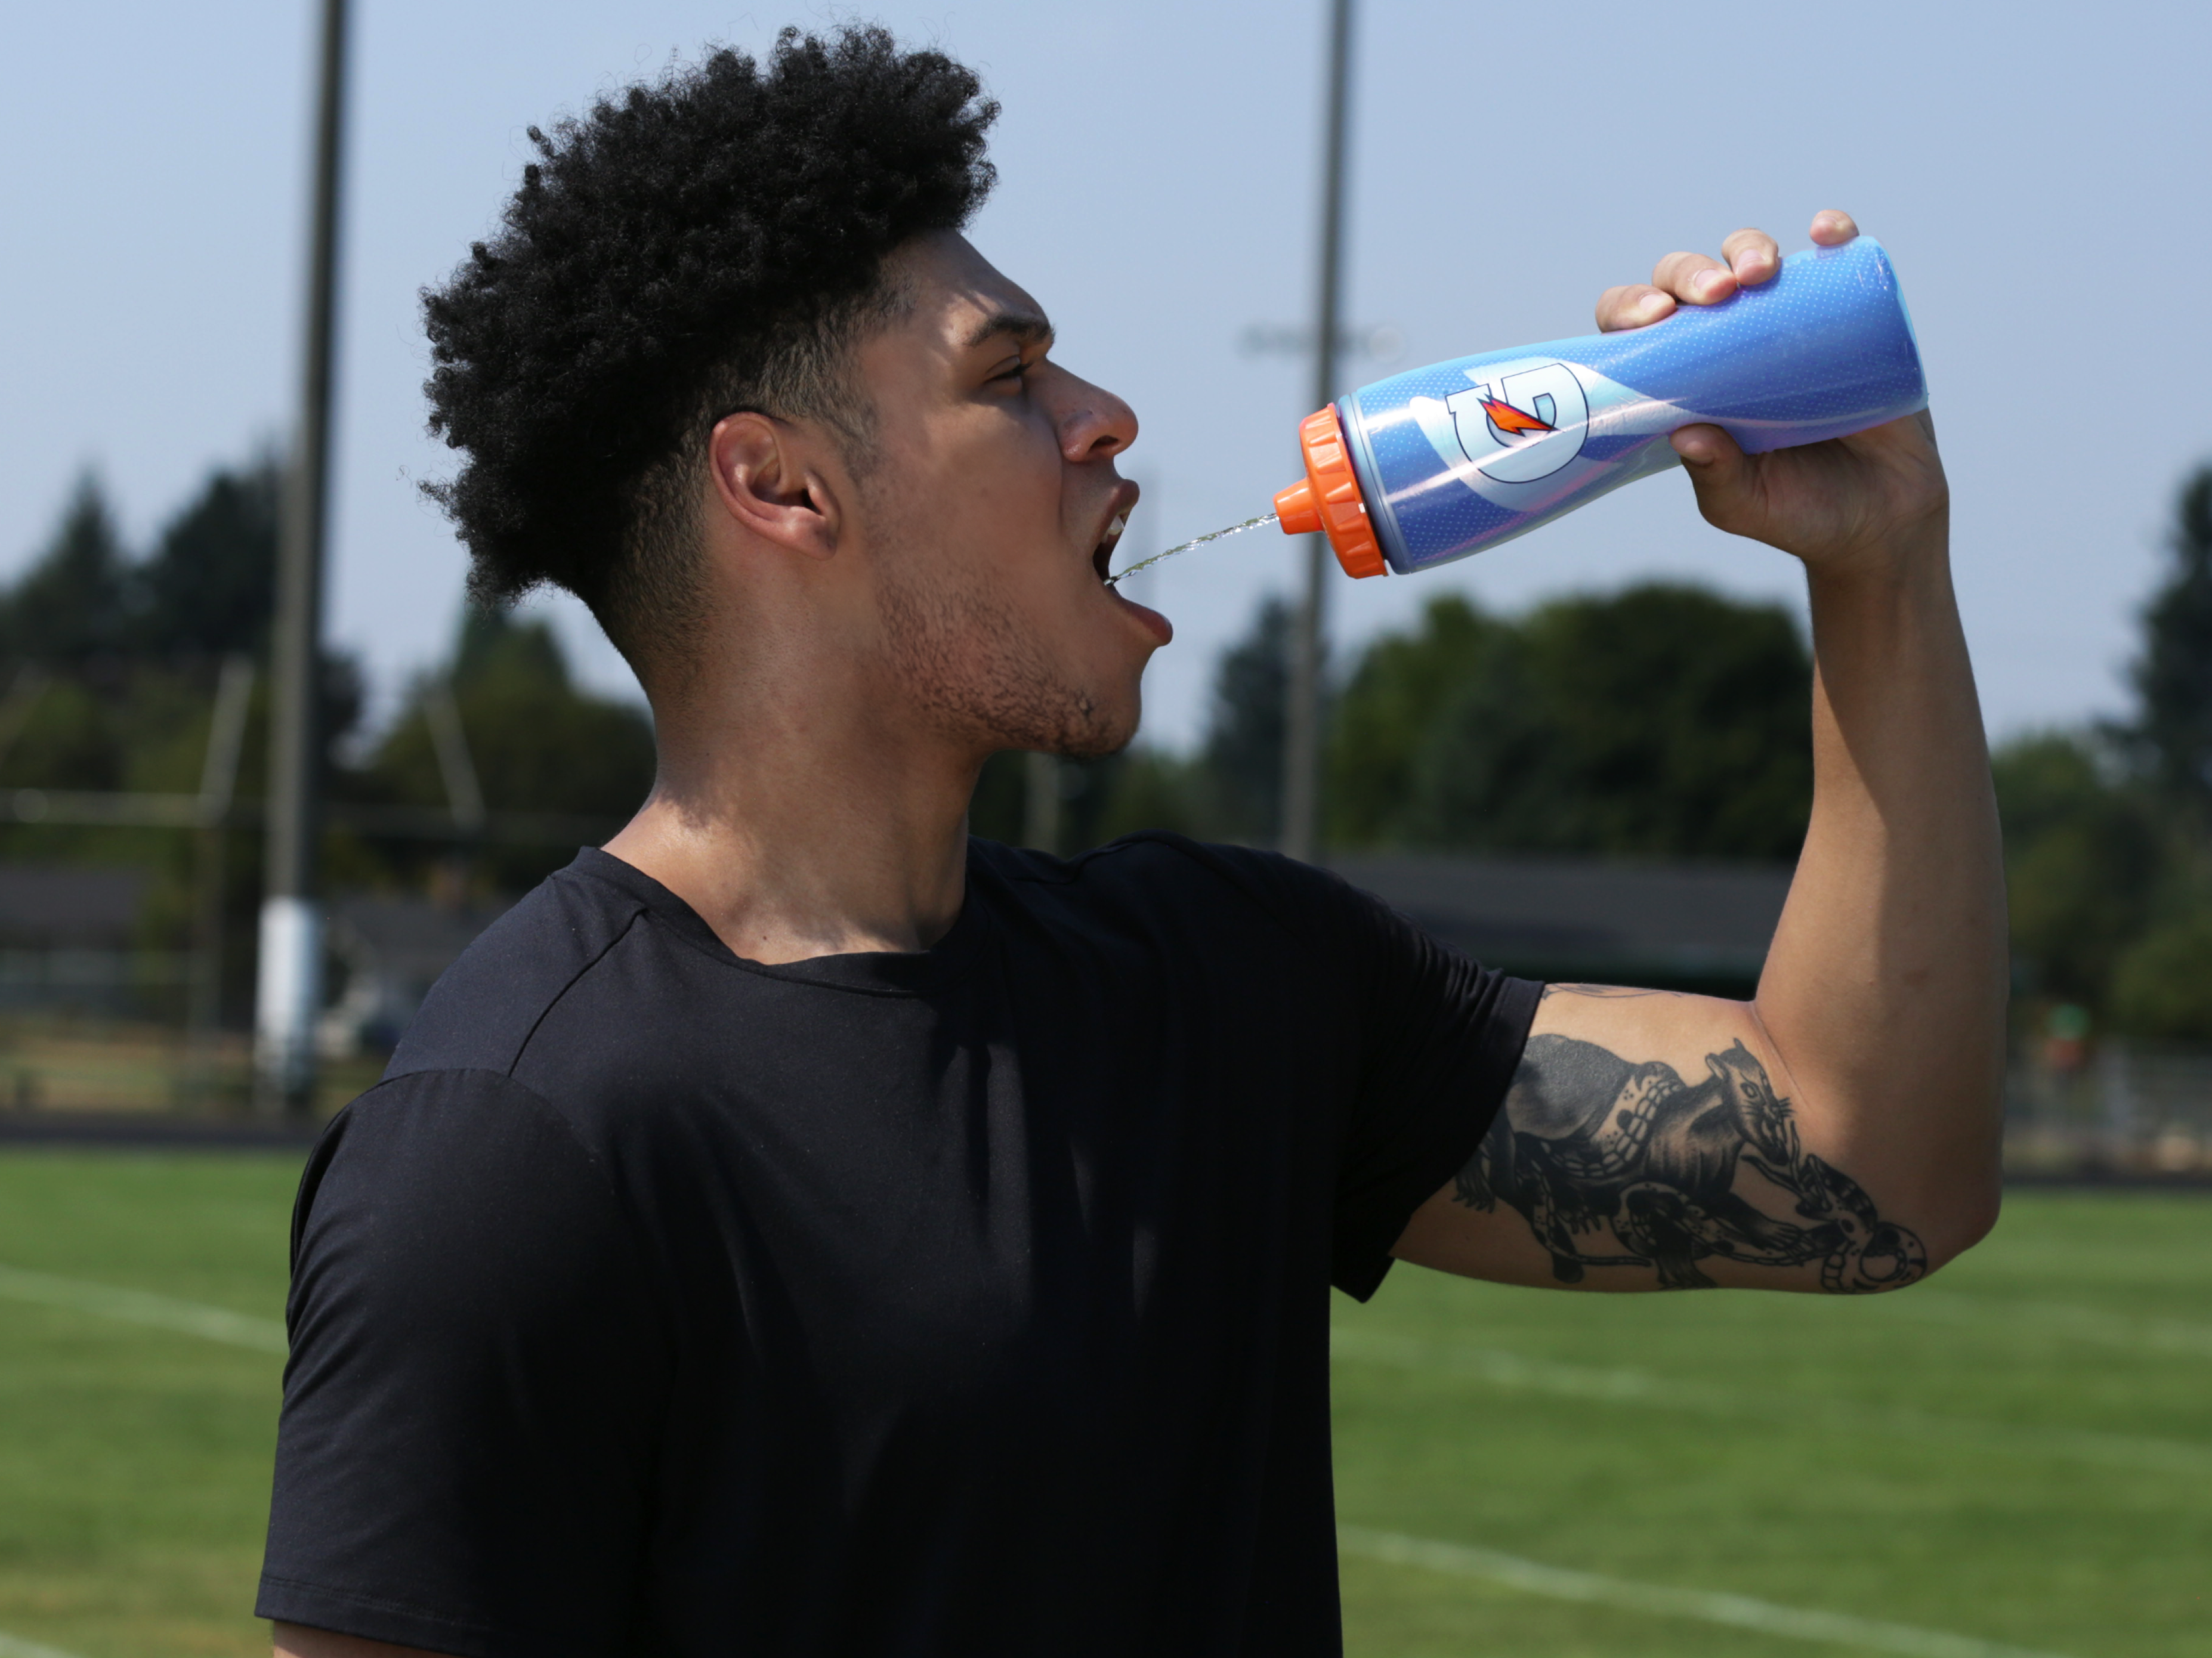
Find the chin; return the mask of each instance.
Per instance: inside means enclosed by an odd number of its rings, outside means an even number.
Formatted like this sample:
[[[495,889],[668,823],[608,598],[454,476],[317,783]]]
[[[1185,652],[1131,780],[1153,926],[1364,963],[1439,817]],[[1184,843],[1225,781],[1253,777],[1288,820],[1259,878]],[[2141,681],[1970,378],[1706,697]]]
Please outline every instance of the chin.
[[[1101,712],[1093,710],[1064,720],[1052,733],[1035,732],[1013,746],[1042,750],[1073,760],[1097,760],[1121,752],[1134,739],[1138,721],[1133,710],[1125,718],[1101,717]]]
[[[1141,714],[1141,699],[1134,686],[1124,695],[1091,705],[1080,734],[1064,751],[1068,758],[1097,759],[1121,752],[1130,745],[1139,732]]]
[[[1058,671],[1044,653],[1030,649],[969,665],[970,671],[951,683],[921,675],[909,683],[915,701],[935,708],[992,750],[1024,750],[1085,760],[1105,757],[1126,748],[1136,736],[1141,712],[1140,678],[1119,671],[1094,675],[1064,659]]]
[[[1121,752],[1134,739],[1135,729],[1133,724],[1125,729],[1089,736],[1055,746],[1052,750],[1063,758],[1084,761],[1102,759]]]

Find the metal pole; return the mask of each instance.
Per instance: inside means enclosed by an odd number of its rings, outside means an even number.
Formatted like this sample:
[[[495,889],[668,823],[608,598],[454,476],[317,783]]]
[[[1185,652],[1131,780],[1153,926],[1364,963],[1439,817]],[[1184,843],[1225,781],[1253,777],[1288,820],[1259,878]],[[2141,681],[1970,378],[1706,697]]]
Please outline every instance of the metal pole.
[[[319,1010],[322,917],[317,894],[320,739],[318,714],[324,550],[326,526],[348,0],[322,0],[301,399],[283,500],[276,595],[266,890],[260,920],[256,1014],[257,1096],[264,1110],[302,1114],[310,1108],[314,1079],[314,1023]]]
[[[1322,686],[1327,586],[1334,561],[1324,536],[1307,537],[1305,590],[1293,632],[1285,723],[1280,847],[1291,857],[1310,860],[1318,851]],[[1340,307],[1346,159],[1352,0],[1330,0],[1330,31],[1316,337],[1313,408],[1324,407],[1334,399]]]
[[[198,962],[193,973],[187,1023],[195,1048],[203,1050],[211,1046],[220,1023],[224,908],[224,867],[228,829],[255,676],[255,668],[249,657],[233,655],[223,662],[213,707],[198,801],[200,817],[196,932]]]

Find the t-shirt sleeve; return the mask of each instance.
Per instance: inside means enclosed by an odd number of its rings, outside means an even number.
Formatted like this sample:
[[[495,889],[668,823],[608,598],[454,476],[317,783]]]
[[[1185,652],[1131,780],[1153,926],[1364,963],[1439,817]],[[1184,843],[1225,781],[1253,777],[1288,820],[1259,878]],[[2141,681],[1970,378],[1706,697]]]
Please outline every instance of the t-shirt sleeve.
[[[538,1095],[491,1071],[428,1071],[387,1081],[342,1113],[309,1163],[295,1210],[290,1333],[270,1530],[258,1615],[470,1658],[623,1653],[635,1647],[650,1485],[671,1346],[640,1250],[602,1168]]]
[[[1332,1282],[1358,1299],[1370,1297],[1391,1266],[1390,1251],[1413,1214],[1469,1159],[1501,1107],[1542,993],[1540,985],[1493,971],[1431,938],[1389,906],[1331,874],[1270,857],[1264,871],[1292,925],[1319,953],[1319,969],[1334,983],[1336,1005],[1354,1010],[1347,1040],[1357,1045],[1356,1084],[1341,1127],[1332,1260]]]
[[[1350,998],[1359,1009],[1360,1086],[1350,1106],[1341,1145],[1332,1276],[1336,1285],[1363,1302],[1371,1296],[1390,1268],[1392,1248],[1413,1212],[1467,1163],[1500,1110],[1540,999],[1541,986],[1489,969],[1431,937],[1380,901],[1330,876],[1330,902]]]

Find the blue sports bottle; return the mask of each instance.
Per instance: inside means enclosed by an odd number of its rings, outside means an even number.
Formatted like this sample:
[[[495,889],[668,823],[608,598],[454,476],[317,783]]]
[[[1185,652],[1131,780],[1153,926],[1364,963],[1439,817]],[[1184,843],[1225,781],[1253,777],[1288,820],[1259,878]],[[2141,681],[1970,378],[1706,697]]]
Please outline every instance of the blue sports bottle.
[[[1770,280],[1711,307],[1687,307],[1646,328],[1486,353],[1411,370],[1356,391],[1300,423],[1306,477],[1274,498],[1285,533],[1324,532],[1348,574],[1412,574],[1498,545],[1627,483],[1679,464],[1668,434],[1691,423],[1718,424],[1749,454],[1808,444],[1861,431],[1925,408],[1928,394],[1911,321],[1887,254],[1872,237],[1790,256]]]

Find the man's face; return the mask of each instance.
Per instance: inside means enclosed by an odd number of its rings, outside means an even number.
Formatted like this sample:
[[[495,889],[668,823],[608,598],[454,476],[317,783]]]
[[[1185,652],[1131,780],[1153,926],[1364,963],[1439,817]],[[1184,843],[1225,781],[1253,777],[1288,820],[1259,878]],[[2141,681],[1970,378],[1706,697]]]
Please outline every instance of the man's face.
[[[940,728],[982,749],[1034,748],[1085,757],[1126,745],[1138,726],[1140,674],[1152,653],[1172,636],[1167,620],[1103,585],[1109,556],[1139,492],[1116,473],[1114,458],[1135,440],[1137,420],[1123,401],[1049,361],[1052,331],[1039,305],[956,234],[917,239],[894,256],[889,274],[909,296],[899,318],[857,348],[858,368],[876,413],[874,458],[857,491],[855,524],[870,562],[886,653],[900,692]]]

